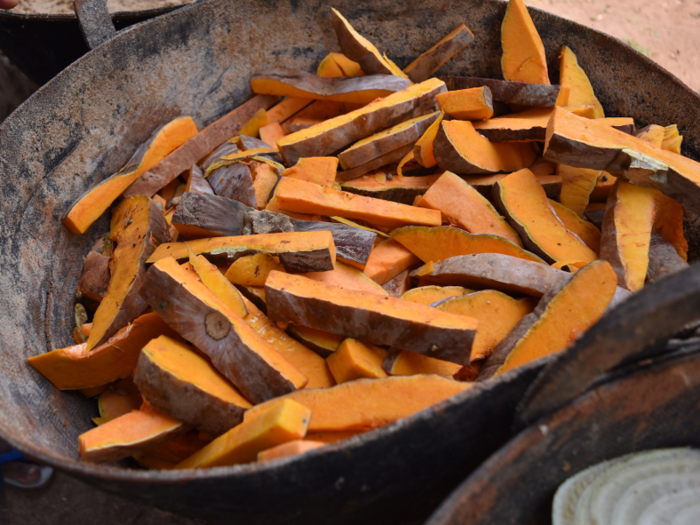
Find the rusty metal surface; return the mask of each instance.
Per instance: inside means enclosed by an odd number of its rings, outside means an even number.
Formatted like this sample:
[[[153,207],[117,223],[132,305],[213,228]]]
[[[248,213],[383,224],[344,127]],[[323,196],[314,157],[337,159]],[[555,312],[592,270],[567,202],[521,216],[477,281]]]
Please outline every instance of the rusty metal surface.
[[[209,471],[151,472],[85,464],[78,460],[77,435],[90,428],[95,404],[74,393],[59,393],[26,363],[26,357],[71,344],[73,293],[82,268],[82,257],[109,224],[104,217],[83,236],[71,236],[59,222],[74,198],[121,167],[158,126],[178,115],[191,114],[201,127],[250,98],[249,79],[255,70],[283,66],[313,71],[334,42],[327,5],[319,1],[211,0],[184,8],[126,31],[82,58],[40,90],[0,126],[0,171],[3,181],[0,205],[1,317],[0,326],[0,434],[22,450],[106,490],[163,508],[210,520],[232,517],[264,523],[420,522],[457,482],[508,438],[515,405],[543,363],[536,363],[473,389],[440,406],[390,426],[298,458],[274,463],[213,469]],[[639,125],[677,123],[685,137],[684,153],[700,160],[700,102],[699,97],[658,66],[615,39],[535,10],[532,15],[547,48],[553,82],[557,80],[557,50],[562,43],[571,46],[586,69],[608,113],[635,117]],[[500,78],[499,28],[506,4],[490,0],[446,4],[441,0],[356,2],[344,0],[333,3],[363,33],[402,67],[453,29],[458,19],[475,33],[475,41],[437,73]]]
[[[694,353],[656,364],[600,386],[550,416],[541,419],[520,434],[469,476],[436,511],[426,525],[501,525],[505,524],[542,525],[550,523],[552,498],[556,489],[563,481],[590,466],[628,453],[657,448],[684,446],[700,447],[700,355]]]

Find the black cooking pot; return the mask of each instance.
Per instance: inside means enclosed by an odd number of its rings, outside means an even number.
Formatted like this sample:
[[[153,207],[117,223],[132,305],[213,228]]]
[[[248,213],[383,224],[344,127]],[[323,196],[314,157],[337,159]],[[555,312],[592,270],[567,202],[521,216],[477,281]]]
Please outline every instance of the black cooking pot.
[[[75,15],[23,14],[0,10],[0,50],[10,59],[13,64],[38,85],[44,84],[73,62],[90,50],[81,33],[78,20]],[[177,9],[176,6],[131,12],[118,12],[110,16],[116,29],[119,30]]]
[[[543,525],[550,523],[553,495],[562,482],[584,469],[600,462],[630,453],[651,449],[684,446],[700,447],[700,340],[697,336],[683,341],[674,341],[669,345],[674,351],[632,364],[596,378],[598,372],[630,358],[639,358],[641,348],[665,333],[680,327],[687,319],[700,311],[700,264],[696,263],[689,269],[648,287],[630,299],[626,305],[602,320],[571,348],[559,356],[544,370],[530,389],[516,416],[516,426],[532,423],[470,475],[437,510],[425,525],[500,525],[504,524]],[[550,414],[542,415],[550,407],[557,408],[567,395],[574,401]],[[586,388],[587,394],[576,396]]]
[[[74,63],[42,88],[0,125],[0,171],[2,179],[0,206],[0,304],[3,314],[0,324],[0,435],[24,452],[107,491],[199,519],[269,524],[421,523],[458,482],[509,439],[515,406],[547,360],[533,363],[479,385],[435,407],[378,430],[293,458],[273,462],[197,471],[157,472],[87,464],[78,459],[77,436],[92,427],[95,405],[78,394],[59,392],[25,362],[27,357],[71,344],[73,296],[85,253],[109,224],[104,217],[80,237],[70,234],[59,221],[75,198],[96,182],[118,170],[157,127],[178,115],[191,114],[200,125],[208,124],[251,97],[249,78],[255,70],[280,66],[312,70],[336,42],[329,20],[329,6],[321,1],[208,0],[127,29]],[[563,43],[572,47],[587,71],[608,114],[633,116],[639,125],[677,123],[685,137],[683,153],[700,160],[700,98],[657,65],[616,39],[534,9],[532,14],[547,49],[552,79],[558,78],[557,51]],[[473,30],[476,41],[442,68],[440,73],[500,78],[500,26],[506,4],[493,0],[475,0],[447,4],[442,0],[340,0],[332,4],[402,68],[462,22]],[[85,18],[86,33],[97,42],[112,35],[99,13]],[[104,30],[91,33],[91,21]]]

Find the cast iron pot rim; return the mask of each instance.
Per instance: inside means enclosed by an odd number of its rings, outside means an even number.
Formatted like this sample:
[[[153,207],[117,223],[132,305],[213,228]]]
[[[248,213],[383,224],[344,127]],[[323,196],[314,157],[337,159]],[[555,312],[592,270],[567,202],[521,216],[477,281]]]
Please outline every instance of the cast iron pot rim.
[[[225,478],[234,475],[245,475],[267,469],[282,468],[292,461],[302,460],[309,456],[303,455],[267,462],[263,464],[255,463],[244,465],[175,471],[140,470],[90,463],[75,459],[63,459],[46,454],[33,447],[29,450],[15,442],[11,437],[1,436],[12,445],[28,453],[38,461],[77,476],[92,476],[111,481],[151,482],[155,479],[164,482],[178,482],[195,479]],[[378,429],[308,452],[312,454],[324,454],[343,453],[381,439],[419,421],[430,419],[438,412],[476,396],[493,386],[508,381],[523,371],[545,365],[552,360],[552,356],[547,356],[481,383],[476,383],[473,387],[438,404]],[[70,75],[75,66],[87,60],[93,60],[92,55],[122,39],[129,38],[133,30],[145,30],[146,24],[165,23],[168,18],[197,7],[208,0],[199,0],[189,4],[132,13],[144,13],[168,9],[164,16],[150,19],[142,23],[122,30],[111,40],[84,55],[39,89],[37,93],[49,88],[56,82],[60,82],[64,75]],[[602,32],[535,8],[527,7],[545,19],[558,19],[615,44],[623,46],[647,67],[661,73],[687,91],[700,101],[700,97],[679,79],[665,69],[617,38]],[[0,16],[29,20],[39,18],[75,19],[75,15],[32,15],[0,12]],[[13,122],[11,114],[0,126],[0,130]],[[33,96],[24,102],[16,112],[33,100]],[[489,0],[504,4],[506,0]]]
[[[60,22],[65,21],[77,21],[76,14],[59,14],[41,13],[37,14],[31,13],[19,13],[10,11],[0,10],[0,21],[4,18],[8,20],[25,21],[56,21]],[[166,6],[144,10],[132,11],[118,11],[109,14],[113,20],[120,20],[145,17],[156,17],[190,5],[189,3],[177,6]]]
[[[109,481],[152,482],[156,480],[173,484],[198,479],[224,479],[233,476],[243,476],[266,470],[282,469],[292,462],[305,460],[311,454],[343,454],[384,438],[392,434],[421,421],[429,420],[443,412],[451,406],[462,403],[471,398],[479,398],[484,391],[488,391],[500,384],[509,382],[523,371],[545,366],[553,360],[553,356],[546,356],[482,382],[474,382],[471,387],[439,403],[426,408],[407,417],[347,439],[326,444],[322,447],[298,455],[260,463],[256,462],[247,464],[201,469],[161,470],[145,470],[115,466],[108,464],[97,464],[75,459],[61,459],[36,450],[27,452],[40,463],[49,465],[76,476],[92,476]],[[12,447],[19,448],[12,438],[2,436]]]

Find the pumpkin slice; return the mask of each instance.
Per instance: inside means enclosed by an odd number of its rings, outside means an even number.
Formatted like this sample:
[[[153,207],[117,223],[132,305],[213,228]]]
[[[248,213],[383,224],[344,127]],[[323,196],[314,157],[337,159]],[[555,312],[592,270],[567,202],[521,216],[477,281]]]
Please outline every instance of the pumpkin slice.
[[[230,165],[219,165],[220,163],[214,164],[215,170],[207,173],[208,177],[207,179],[216,195],[225,198],[231,199],[256,209],[258,207],[256,190],[254,183],[252,166],[247,162],[238,162]]]
[[[585,266],[575,273],[569,282],[559,289],[553,289],[542,298],[533,312],[522,319],[509,335],[499,345],[485,364],[480,374],[479,379],[503,373],[534,360],[563,350],[600,319],[616,293],[617,281],[614,269],[605,260],[598,260]]]
[[[672,124],[664,128],[664,137],[661,146],[664,149],[677,154],[681,155],[681,145],[683,140],[683,136],[679,134],[679,132],[676,124]]]
[[[471,387],[470,385],[435,375],[418,375],[407,377],[388,377],[380,379],[361,379],[341,384],[329,389],[299,391],[282,399],[297,401],[311,410],[312,415],[308,432],[318,432],[327,431],[334,432],[354,430],[365,431],[388,424],[436,404]],[[269,408],[270,402],[255,407],[246,413],[246,421]]]
[[[264,126],[268,124],[267,114],[266,109],[262,108],[251,117],[251,119],[239,130],[239,136],[249,136],[255,138],[259,135],[259,129]]]
[[[550,199],[549,201],[550,205],[567,230],[579,237],[588,247],[596,253],[600,251],[601,234],[600,229],[590,222],[581,218],[574,212],[562,204]]]
[[[413,142],[412,142],[373,159],[356,167],[341,171],[336,174],[336,180],[342,182],[356,179],[361,176],[385,166],[399,163],[408,155],[413,151]]]
[[[462,286],[473,289],[494,289],[509,294],[519,294],[540,297],[556,286],[570,279],[570,274],[543,264],[497,253],[483,253],[451,257],[441,262],[428,264],[414,271],[412,275],[432,283],[447,286]]]
[[[434,112],[408,120],[382,131],[361,140],[339,154],[340,165],[345,171],[365,164],[371,160],[384,156],[391,152],[410,144],[412,148],[416,141],[423,135],[426,130],[438,117],[439,112]]]
[[[409,224],[436,226],[441,224],[440,212],[433,210],[422,209],[397,203],[357,195],[329,188],[324,188],[311,183],[287,178],[283,178],[276,191],[277,200],[281,208],[300,213],[315,213],[333,216],[339,215],[351,219],[357,219],[365,221],[373,225],[392,228]]]
[[[645,140],[650,143],[658,147],[662,147],[665,131],[665,127],[658,125],[652,124],[640,130],[636,133],[636,137]]]
[[[598,180],[604,172],[582,168],[575,168],[561,164],[557,166],[557,174],[562,177],[562,186],[559,199],[562,204],[573,211],[580,216],[582,216],[596,186]]]
[[[584,119],[556,107],[548,127],[544,156],[549,160],[577,167],[592,169],[605,169],[617,177],[622,177],[631,182],[656,187],[663,192],[696,212],[700,211],[700,192],[696,189],[700,181],[700,164],[690,159],[655,146],[644,140],[634,137],[594,120]]]
[[[333,386],[335,382],[325,361],[322,357],[287,334],[273,322],[250,301],[243,299],[249,312],[244,320],[248,324],[281,355],[307,377],[308,381],[304,388],[327,388]]]
[[[287,134],[305,129],[328,119],[342,115],[348,112],[345,103],[326,100],[316,100],[289,119],[282,123],[282,130]]]
[[[488,200],[466,182],[452,172],[446,171],[431,187],[425,194],[418,205],[422,207],[439,210],[448,222],[474,234],[488,234],[500,236],[521,247],[522,242],[516,232],[496,210]]]
[[[318,441],[312,441],[304,439],[292,441],[276,446],[258,453],[257,461],[262,462],[291,457],[319,448],[325,445],[325,443]]]
[[[368,197],[396,202],[411,205],[416,197],[424,194],[439,177],[439,175],[435,175],[411,177],[395,176],[387,177],[387,174],[380,172],[375,174],[370,174],[364,177],[342,183],[340,188],[344,191]]]
[[[176,435],[150,448],[146,451],[149,456],[173,463],[170,468],[181,461],[185,459],[202,448],[214,437],[212,436],[202,439],[204,433],[194,430],[190,430]]]
[[[326,362],[335,380],[338,384],[363,378],[376,379],[388,376],[382,368],[382,364],[387,354],[386,350],[370,344],[348,338],[343,341],[335,352],[327,358]]]
[[[525,4],[524,0],[509,0],[501,28],[501,40],[503,51],[501,66],[504,79],[508,81],[526,82],[546,85],[550,84],[548,73],[544,46]]]
[[[488,87],[491,92],[492,100],[517,106],[538,107],[549,108],[555,106],[561,87],[560,85],[545,85],[537,83],[516,82],[504,80],[490,79],[471,77],[441,77],[445,82],[449,90],[460,90],[481,87]]]
[[[568,46],[562,46],[559,53],[560,81],[561,85],[569,89],[569,94],[568,105],[574,105],[585,104],[594,106],[595,110],[595,118],[604,118],[605,114],[602,106],[596,97],[589,80],[584,70],[579,66],[576,56]]]
[[[95,301],[100,302],[106,294],[111,276],[109,265],[110,261],[110,257],[91,250],[85,258],[83,270],[75,290],[81,295]]]
[[[510,223],[520,235],[526,247],[550,263],[561,261],[582,261],[591,262],[598,256],[576,236],[567,230],[550,205],[544,191],[531,171],[524,169],[509,175],[494,185],[494,199],[498,208],[508,219]]]
[[[304,130],[286,136],[276,143],[287,165],[295,164],[301,157],[330,155],[361,139],[366,137],[381,129],[387,128],[409,119],[435,111],[437,107],[434,96],[446,90],[444,83],[436,79],[430,79],[422,83],[413,85],[402,91],[373,102],[361,108],[328,120]]]
[[[397,77],[392,74],[372,74],[356,77],[321,77],[299,70],[284,68],[277,68],[252,74],[251,80],[251,89],[257,94],[275,95],[323,100],[329,100],[362,104],[368,104],[377,98],[384,97],[407,88],[410,84],[409,80]]]
[[[464,120],[482,120],[489,119],[493,116],[494,111],[490,89],[482,85],[481,87],[446,92],[437,95],[436,99],[441,110],[457,119]]]
[[[335,77],[342,76],[349,77],[363,75],[360,65],[346,57],[341,53],[331,52],[320,62],[316,72],[319,77]]]
[[[193,164],[189,171],[187,182],[184,192],[187,193],[208,194],[213,195],[214,193],[209,183],[205,180],[203,171],[197,164]]]
[[[279,180],[278,171],[269,164],[265,163],[255,163],[254,172],[254,177],[253,186],[255,191],[256,201],[256,205],[258,209],[264,209],[267,205]]]
[[[379,74],[386,75],[396,75],[403,78],[408,79],[408,76],[399,69],[384,56],[383,56],[373,44],[359,34],[341,14],[335,9],[331,8],[331,18],[333,27],[343,54],[347,58],[358,63],[363,72],[369,75]]]
[[[454,376],[463,367],[457,364],[432,358],[427,356],[404,350],[400,352],[392,359],[385,363],[385,368],[387,373],[393,376],[412,376],[422,374],[433,374],[450,377]]]
[[[484,290],[470,294],[445,299],[433,305],[441,310],[478,319],[479,327],[472,350],[471,362],[487,358],[501,341],[505,338],[524,316],[532,312],[537,304],[531,297],[517,300],[495,290]]]
[[[249,315],[242,298],[236,289],[226,277],[220,272],[218,268],[201,255],[197,255],[188,247],[188,252],[189,262],[200,279],[202,283],[220,299],[224,302],[226,306],[242,319]]]
[[[308,379],[278,353],[222,301],[193,275],[180,267],[172,256],[157,261],[146,273],[141,292],[148,303],[168,324],[210,358],[213,365],[242,392],[244,396],[252,402],[257,403],[302,387],[306,384]]]
[[[410,270],[406,269],[382,285],[382,288],[390,295],[394,297],[399,298],[413,286],[413,280],[410,275]]]
[[[492,198],[494,184],[507,176],[506,173],[486,176],[462,176],[461,178],[480,193],[488,199]],[[562,187],[562,176],[556,175],[538,174],[534,171],[539,167],[536,163],[529,168],[535,175],[538,181],[544,190],[548,198],[555,199],[559,198]],[[554,166],[554,164],[546,163],[545,166],[549,165]]]
[[[139,390],[130,377],[129,377],[110,386],[99,395],[97,402],[98,409],[100,417],[92,419],[96,424],[100,425],[129,413],[134,410],[139,410],[143,403],[143,398]]]
[[[147,171],[124,191],[124,197],[141,194],[152,196],[158,191],[177,178],[180,174],[189,169],[230,138],[238,134],[242,127],[261,109],[269,108],[280,99],[275,96],[257,95],[209,125],[174,150],[154,166]]]
[[[287,322],[344,335],[379,345],[392,345],[397,348],[410,350],[437,358],[464,364],[469,363],[469,353],[477,323],[472,319],[441,312],[432,308],[387,296],[339,288],[298,276],[272,271],[265,285],[269,317],[273,320]]]
[[[266,253],[258,253],[256,254],[242,257],[238,259],[230,266],[226,272],[225,277],[230,283],[237,285],[259,287],[263,287],[270,272],[275,270],[280,271],[284,271],[284,267],[278,258]]]
[[[299,159],[295,166],[288,168],[281,172],[281,177],[288,177],[313,183],[323,186],[332,186],[335,181],[338,164],[338,158],[334,157],[307,157]]]
[[[243,226],[245,213],[253,209],[235,200],[211,194],[195,193],[186,192],[182,195],[173,216],[171,223],[185,239],[208,237],[239,235]]]
[[[129,161],[119,172],[96,185],[84,194],[76,201],[63,219],[63,223],[73,234],[83,234],[130,185],[174,150],[197,134],[197,127],[190,116],[177,118],[156,131],[148,141],[140,146]]]
[[[134,196],[122,201],[113,212],[110,230],[110,239],[117,244],[111,259],[111,277],[107,291],[95,314],[91,331],[87,343],[87,352],[105,342],[120,329],[138,317],[148,307],[139,294],[140,285],[146,270],[146,261],[160,243],[169,241],[168,225],[159,206],[146,196]]]
[[[530,166],[535,160],[536,154],[530,143],[493,143],[478,133],[471,122],[465,121],[442,121],[434,143],[434,156],[440,168],[459,174],[488,174],[502,171],[511,172]]]
[[[380,284],[378,284],[368,275],[357,269],[345,264],[337,262],[334,270],[323,272],[314,272],[303,274],[306,277],[316,281],[351,290],[364,291],[370,293],[376,293],[382,295],[386,295],[387,293]],[[376,257],[370,255],[368,266],[376,261]]]
[[[259,309],[264,313],[266,313],[267,309],[265,301],[265,294],[264,287],[256,287],[252,286],[236,285],[236,287],[243,297],[255,305]]]
[[[418,140],[415,145],[413,151],[413,159],[421,166],[428,168],[436,166],[437,162],[434,156],[434,141],[440,128],[440,125],[444,117],[444,112],[441,111],[436,119]]]
[[[186,243],[166,243],[158,247],[147,262],[153,263],[167,257],[173,257],[181,262],[188,258],[188,244],[195,254],[201,254],[213,262],[231,263],[243,256],[258,253],[267,253],[279,258],[286,271],[293,272],[323,271],[333,269],[335,261],[335,248],[332,235],[329,231],[310,232],[274,233],[269,234],[210,238],[193,240]]]
[[[458,286],[447,286],[443,287],[437,286],[424,286],[407,291],[400,298],[403,300],[425,305],[429,306],[434,303],[450,297],[465,295],[474,291]]]
[[[336,250],[336,254],[337,260],[357,268],[362,269],[366,265],[377,236],[376,231],[362,228],[358,225],[344,224],[337,224],[325,222],[307,221],[295,220],[294,224],[297,232],[305,232],[330,231],[332,235]]]
[[[83,460],[95,463],[114,462],[146,450],[159,443],[187,430],[187,425],[164,414],[152,407],[144,408],[140,410],[136,410],[94,428],[80,435],[79,440],[80,454]]]
[[[287,331],[290,335],[322,357],[327,357],[337,350],[344,339],[343,336],[303,326],[289,325]]]
[[[155,313],[145,313],[113,335],[107,342],[88,352],[86,343],[52,351],[28,358],[28,362],[53,384],[57,388],[61,390],[87,389],[107,384],[130,375],[136,366],[141,348],[150,340],[161,335],[177,337],[176,332],[168,327],[166,323]]]
[[[445,63],[451,58],[470,44],[474,39],[474,35],[465,24],[462,23],[433,46],[422,54],[407,66],[403,70],[413,82],[421,82],[429,78]]]
[[[198,355],[191,346],[167,337],[162,336],[149,342],[142,350],[135,373],[134,381],[146,400],[165,414],[215,436],[220,435],[242,422],[244,411],[252,406],[228,381],[216,371],[208,361]]]
[[[633,117],[596,117],[599,122],[603,123],[612,127],[629,135],[636,136],[636,126]]]
[[[608,198],[613,188],[617,178],[604,171],[602,171],[596,181],[595,186],[590,194],[590,199],[589,204],[586,208],[587,210],[589,206],[596,204],[603,204],[602,208],[604,209]]]
[[[484,137],[493,142],[504,142],[517,141],[522,142],[543,141],[546,136],[547,120],[542,118],[514,118],[511,114],[481,122],[474,123],[474,128]]]
[[[262,141],[266,142],[268,144],[276,144],[277,140],[281,139],[286,134],[279,123],[280,122],[272,122],[260,128],[259,133]],[[269,121],[269,115],[268,118]]]
[[[471,234],[458,228],[447,226],[432,228],[411,226],[398,229],[392,231],[392,238],[404,246],[424,262],[434,261],[439,262],[455,256],[483,253],[498,253],[538,263],[544,264],[544,261],[535,255],[521,248],[503,237],[487,234]]]
[[[273,402],[244,420],[244,422],[214,440],[197,452],[177,465],[175,469],[198,468],[207,468],[254,462],[257,458],[258,453],[278,445],[303,438],[306,433],[312,413],[308,408],[290,399],[273,400]]]
[[[306,107],[313,103],[313,99],[309,98],[287,97],[276,105],[268,109],[267,113],[268,123],[279,123],[288,119],[302,110]],[[272,146],[275,142],[269,142],[261,138],[263,141]]]
[[[609,261],[615,271],[620,286],[633,292],[639,291],[643,288],[648,269],[650,240],[657,207],[656,190],[633,185],[619,180],[609,199],[603,222],[601,245],[601,257]]]
[[[384,284],[395,277],[402,272],[408,269],[419,265],[421,260],[400,243],[393,239],[389,239],[375,246],[371,253],[366,266],[363,271],[365,275],[380,285]]]

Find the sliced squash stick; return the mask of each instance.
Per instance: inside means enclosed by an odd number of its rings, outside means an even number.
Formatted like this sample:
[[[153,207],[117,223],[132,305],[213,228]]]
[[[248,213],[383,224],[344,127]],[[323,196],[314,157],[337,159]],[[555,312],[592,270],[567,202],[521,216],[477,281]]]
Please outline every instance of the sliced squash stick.
[[[161,442],[187,430],[187,426],[183,423],[170,417],[151,407],[147,409],[136,410],[103,424],[84,433],[79,436],[80,454],[83,460],[95,463],[114,462],[146,450]]]
[[[551,206],[544,191],[531,171],[524,169],[509,175],[494,185],[494,199],[499,210],[507,217],[509,222],[520,235],[526,247],[550,263],[561,261],[580,261],[591,262],[597,258],[597,254],[584,244],[582,240],[567,230],[563,223],[557,216]]]
[[[188,255],[190,264],[203,284],[225,303],[226,306],[240,317],[244,318],[248,315],[248,311],[242,298],[237,290],[225,276],[219,271],[218,267],[210,263],[207,259],[200,255],[196,255],[188,246]]]
[[[363,272],[368,277],[380,285],[384,284],[395,277],[402,272],[410,268],[417,267],[420,263],[420,259],[400,243],[393,239],[389,239],[375,246],[371,253]]]
[[[349,113],[333,118],[311,127],[286,136],[277,143],[287,166],[294,164],[302,157],[330,155],[361,139],[366,137],[381,129],[393,126],[405,120],[436,111],[435,95],[446,90],[444,83],[436,79],[430,79],[422,83],[413,85],[402,91],[388,96]]]
[[[424,194],[439,177],[439,175],[417,176],[408,177],[393,175],[389,178],[386,173],[380,172],[374,174],[370,174],[364,177],[342,183],[340,188],[344,191],[378,199],[386,200],[406,204],[413,204],[416,197]]]
[[[343,341],[336,351],[327,358],[327,364],[338,384],[363,378],[375,379],[387,377],[387,373],[381,368],[388,351],[373,345],[349,338]]]
[[[441,111],[457,119],[464,120],[484,120],[489,119],[493,116],[494,112],[491,93],[488,87],[483,86],[474,88],[459,90],[438,94],[436,98]]]
[[[600,229],[590,222],[583,219],[577,214],[562,204],[550,199],[549,202],[558,217],[569,231],[573,233],[577,236],[592,250],[597,254],[600,250],[600,246],[601,234]]]
[[[501,66],[504,79],[508,81],[526,82],[540,84],[550,84],[544,46],[525,4],[524,0],[510,0],[508,4],[501,28],[501,40],[503,51]]]
[[[338,158],[334,157],[307,157],[299,159],[295,166],[288,168],[281,172],[281,177],[288,177],[314,183],[323,186],[332,186],[335,181],[338,164]]]
[[[530,143],[493,143],[478,133],[470,121],[443,121],[440,127],[435,140],[433,153],[440,168],[459,174],[489,174],[503,171],[510,172],[529,167],[535,160],[535,152]]]
[[[178,118],[167,124],[155,132],[149,141],[140,146],[126,165],[116,174],[99,183],[83,195],[73,204],[63,220],[67,228],[74,234],[83,234],[125,190],[142,175],[158,163],[171,152],[197,134],[197,127],[190,116]]]
[[[457,364],[432,358],[427,356],[404,350],[399,353],[392,359],[385,363],[385,369],[387,373],[393,376],[410,376],[422,374],[433,374],[450,377],[454,376],[463,367]]]
[[[364,74],[361,69],[360,65],[346,57],[341,53],[331,52],[320,62],[317,71],[317,75],[320,77],[356,76]]]
[[[434,167],[438,164],[434,156],[434,142],[440,127],[442,121],[444,117],[444,112],[442,110],[436,119],[418,140],[415,145],[413,151],[415,161],[420,165],[426,168]]]
[[[458,286],[447,286],[443,287],[437,286],[422,286],[424,287],[415,288],[404,293],[400,298],[403,300],[417,303],[429,306],[437,302],[450,297],[465,295],[474,292],[472,290]]]
[[[110,261],[110,257],[91,250],[85,258],[82,272],[76,288],[76,292],[94,301],[100,302],[103,298],[107,291],[111,275],[109,265]]]
[[[257,403],[302,387],[307,383],[307,378],[277,352],[222,301],[193,275],[180,267],[172,256],[157,261],[146,273],[141,292],[148,303],[168,324],[210,358],[213,365],[242,392],[244,396],[252,402]]]
[[[496,290],[484,290],[470,294],[447,298],[432,306],[441,310],[478,319],[479,327],[472,351],[472,362],[487,358],[501,341],[506,337],[522,318],[534,310],[536,303],[531,297],[517,300]]]
[[[368,104],[377,98],[384,97],[407,88],[411,81],[390,74],[368,75],[356,77],[321,77],[299,70],[284,68],[278,68],[255,73],[251,78],[251,88],[256,94],[275,95],[322,100]]]
[[[167,415],[190,425],[201,431],[217,436],[222,434],[240,423],[243,419],[243,412],[252,406],[235,387],[216,371],[208,361],[196,353],[191,346],[165,336],[161,336],[149,342],[141,352],[135,374],[134,381],[147,401]]]
[[[353,290],[364,291],[370,293],[377,293],[384,296],[388,293],[382,288],[381,284],[374,281],[366,272],[368,268],[374,268],[375,264],[378,260],[373,251],[368,261],[368,265],[364,272],[343,263],[337,262],[334,270],[323,272],[314,272],[303,274],[307,278],[343,288]],[[404,261],[397,260],[396,263],[400,264]],[[374,249],[376,250],[381,244]]]
[[[267,253],[278,257],[287,271],[294,272],[324,271],[333,269],[335,261],[335,247],[332,235],[329,231],[312,232],[273,233],[269,234],[228,237],[219,237],[193,240],[186,243],[164,243],[156,249],[148,260],[148,263],[153,263],[167,257],[173,257],[181,262],[188,258],[188,245],[195,254],[200,254],[213,262],[221,261],[230,263],[245,255],[257,253]]]
[[[53,384],[57,388],[62,390],[85,389],[107,384],[130,375],[136,366],[141,348],[150,340],[161,335],[177,337],[176,333],[156,313],[147,313],[142,315],[116,333],[105,343],[88,352],[86,343],[55,350],[28,358],[28,362]]]
[[[329,389],[300,391],[284,398],[297,401],[311,410],[311,419],[308,432],[335,432],[355,430],[360,431],[368,430],[388,424],[436,404],[471,387],[470,385],[435,375],[417,375],[408,377],[390,377],[379,379],[362,379],[341,384]],[[252,408],[245,416],[246,421],[269,407],[271,402]]]
[[[471,234],[458,228],[447,226],[431,228],[425,227],[411,226],[395,229],[391,234],[393,239],[407,248],[424,262],[439,262],[454,256],[482,253],[498,253],[538,263],[544,264],[543,260],[501,236],[486,234]]]
[[[266,406],[249,417],[242,423],[216,439],[191,456],[175,466],[176,469],[197,468],[205,468],[255,462],[259,452],[287,442],[302,439],[306,433],[311,415],[310,409],[290,399],[274,400],[271,405]]]
[[[564,350],[581,334],[599,320],[614,297],[617,287],[616,273],[605,260],[599,260],[587,265],[574,274],[569,283],[558,289],[553,289],[541,299],[534,311],[523,318],[513,330],[499,345],[486,362],[479,376],[482,379],[506,372],[533,360]]]
[[[568,46],[562,46],[559,54],[560,76],[560,82],[562,86],[569,89],[569,95],[568,104],[573,105],[586,104],[593,105],[595,109],[595,119],[606,117],[602,106],[596,97],[587,75],[583,69],[579,66],[576,56]]]
[[[381,54],[375,46],[365,38],[361,36],[337,10],[332,8],[331,13],[332,24],[342,51],[344,56],[353,61],[357,62],[363,71],[369,75],[377,74],[394,75],[407,79],[409,76],[404,73],[394,64]]]
[[[302,326],[288,325],[287,332],[294,338],[315,352],[320,356],[327,357],[335,352],[344,339],[342,335],[332,334],[331,333]]]
[[[164,187],[193,165],[203,159],[211,152],[230,138],[238,134],[243,126],[261,109],[267,109],[280,100],[278,96],[257,95],[212,123],[169,154],[157,164],[146,172],[123,193],[124,197],[141,194],[152,196],[159,190]]]
[[[337,155],[341,166],[345,171],[365,164],[371,160],[384,156],[389,153],[410,144],[412,146],[424,134],[426,130],[437,118],[440,113],[434,112],[408,120],[363,139],[354,144],[349,148]]]
[[[553,107],[556,103],[561,89],[561,85],[546,85],[535,83],[517,82],[502,80],[471,77],[452,77],[443,77],[449,90],[456,90],[467,89],[484,86],[490,89],[493,100],[517,106],[538,107]]]
[[[291,457],[319,448],[325,445],[325,443],[318,441],[305,440],[297,440],[284,443],[258,453],[257,461],[262,462]]]
[[[413,82],[421,82],[431,77],[442,65],[459,52],[468,46],[474,39],[474,35],[465,24],[461,24],[429,49],[422,54],[407,66],[403,70]]]
[[[181,197],[172,219],[171,223],[186,240],[195,238],[239,235],[243,227],[245,214],[253,209],[232,199],[211,194],[194,193],[186,192]]]
[[[110,229],[110,239],[117,244],[110,263],[111,276],[106,295],[94,315],[93,324],[87,343],[87,352],[105,342],[120,329],[135,319],[148,308],[139,294],[139,290],[146,268],[146,261],[159,244],[170,240],[168,226],[161,208],[148,197],[141,195],[123,200],[113,211]]]
[[[390,297],[339,288],[298,276],[273,271],[268,278],[265,288],[269,315],[271,319],[296,324],[347,336],[378,345],[391,345],[400,349],[405,349],[462,364],[468,363],[471,345],[476,328],[476,321],[470,318],[442,312],[432,308]]]
[[[452,172],[446,171],[430,188],[419,202],[419,206],[439,210],[448,222],[474,234],[489,234],[499,236],[507,239],[518,246],[522,246],[522,241],[516,232],[503,217],[501,217],[491,203],[466,182]]]
[[[314,184],[298,180],[283,178],[276,191],[276,197],[280,207],[291,211],[303,213],[315,213],[332,216],[339,215],[346,218],[363,220],[373,225],[393,228],[404,225],[413,224],[436,226],[441,224],[440,212],[433,210],[423,209],[387,201],[365,197],[329,188],[323,188]]]

